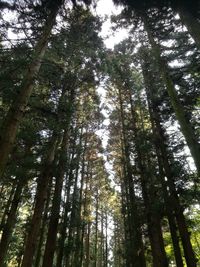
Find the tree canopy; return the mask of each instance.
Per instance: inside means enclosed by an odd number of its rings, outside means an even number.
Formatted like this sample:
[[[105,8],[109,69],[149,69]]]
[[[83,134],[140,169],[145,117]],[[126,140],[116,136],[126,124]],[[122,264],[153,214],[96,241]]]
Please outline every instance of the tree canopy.
[[[200,4],[198,0],[190,1],[151,0],[147,1],[113,0],[113,5],[120,6],[120,13],[109,17],[114,32],[122,28],[127,30],[127,37],[110,49],[106,47],[102,33],[102,27],[106,19],[95,12],[98,2],[90,0],[55,1],[37,0],[0,1],[0,4],[0,174],[0,267],[173,267],[197,267],[200,260],[200,211],[199,207],[200,191],[200,131],[199,127],[200,91]]]

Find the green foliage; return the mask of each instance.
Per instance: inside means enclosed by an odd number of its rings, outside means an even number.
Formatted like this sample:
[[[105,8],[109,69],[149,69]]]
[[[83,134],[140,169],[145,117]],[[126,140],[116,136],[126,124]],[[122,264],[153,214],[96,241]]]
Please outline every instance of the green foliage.
[[[190,31],[182,27],[182,21],[176,14],[179,1],[113,1],[125,7],[118,16],[112,16],[113,28],[127,26],[130,35],[112,50],[106,48],[100,35],[103,21],[88,8],[92,1],[73,1],[73,9],[67,1],[15,1],[13,6],[4,0],[0,6],[4,13],[8,9],[16,15],[17,21],[13,17],[6,21],[3,12],[0,18],[0,77],[1,81],[0,100],[0,123],[19,93],[21,83],[32,58],[35,44],[41,34],[42,26],[55,4],[62,4],[56,23],[48,42],[46,54],[42,60],[42,65],[34,83],[34,89],[29,102],[24,111],[24,116],[0,186],[0,201],[1,239],[9,228],[8,245],[5,257],[6,266],[21,266],[24,253],[37,201],[42,207],[40,232],[36,237],[36,250],[32,264],[36,267],[43,266],[47,241],[54,233],[48,233],[49,226],[53,221],[56,241],[52,248],[54,266],[106,266],[121,267],[139,263],[139,267],[144,265],[158,267],[154,253],[154,240],[158,241],[157,254],[162,253],[162,261],[166,257],[172,267],[175,262],[173,235],[177,235],[184,265],[186,265],[185,240],[181,240],[180,221],[185,225],[185,231],[197,259],[200,253],[199,179],[181,131],[167,91],[150,37],[154,39],[166,63],[168,73],[177,91],[177,95],[194,132],[195,139],[199,139],[198,117],[199,101],[199,54],[198,45],[190,38]],[[48,181],[43,205],[38,193],[41,182]],[[144,11],[152,32],[152,37],[144,30]],[[106,97],[101,97],[97,91],[100,86],[106,91]],[[175,234],[170,227],[170,213],[175,223]],[[9,35],[10,31],[17,34],[16,40],[12,40]],[[54,198],[59,205],[57,215],[54,209]],[[60,189],[56,189],[59,175],[61,175]],[[21,190],[16,200],[16,189],[20,184]],[[104,134],[108,136],[107,148],[104,143]],[[195,14],[192,7],[188,10]],[[14,219],[10,216],[14,211]],[[161,251],[162,244],[165,251]]]

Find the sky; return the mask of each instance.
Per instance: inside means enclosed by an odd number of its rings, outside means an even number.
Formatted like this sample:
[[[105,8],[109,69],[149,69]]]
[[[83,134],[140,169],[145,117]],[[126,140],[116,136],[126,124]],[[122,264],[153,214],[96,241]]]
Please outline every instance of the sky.
[[[121,12],[121,8],[117,7],[113,4],[112,0],[99,0],[95,11],[97,15],[102,16],[108,16],[108,19],[104,23],[102,27],[102,30],[101,35],[104,39],[104,42],[107,48],[113,49],[115,44],[117,44],[127,37],[128,37],[128,33],[126,29],[121,29],[117,31],[113,32],[111,29],[112,24],[111,26],[110,16],[119,14]],[[109,138],[109,134],[107,131],[103,130],[100,130],[96,133],[101,137],[103,146],[105,149]],[[184,152],[188,156],[187,161],[191,170],[195,170],[194,163],[194,162],[190,154],[190,152],[187,146],[186,145]],[[100,85],[98,89],[98,93],[99,93],[101,99],[101,103],[105,102],[106,92],[104,85]],[[109,120],[109,116],[106,110],[102,110],[102,112],[105,117],[104,125],[109,125],[110,121]],[[112,173],[112,167],[110,163],[106,161],[106,167],[108,171],[108,172]],[[169,130],[169,132],[171,128],[173,130],[179,126],[174,127],[173,125]]]
[[[115,44],[119,43],[121,41],[125,38],[127,37],[127,33],[126,29],[121,29],[113,33],[111,29],[111,23],[109,17],[109,16],[118,14],[121,12],[121,8],[120,7],[116,7],[113,3],[112,0],[99,0],[97,4],[96,10],[97,15],[104,16],[108,16],[108,17],[107,21],[103,24],[102,29],[101,35],[104,39],[105,38],[104,42],[107,48],[113,49]]]
[[[111,28],[110,16],[119,14],[121,12],[121,8],[119,6],[117,7],[113,4],[112,0],[98,0],[96,8],[93,10],[95,15],[96,14],[104,18],[106,16],[108,17],[106,21],[103,23],[102,30],[100,34],[100,36],[102,36],[104,40],[104,42],[107,48],[113,49],[115,44],[119,43],[121,41],[125,38],[127,37],[127,33],[126,29],[120,29],[114,32],[114,34]],[[11,12],[7,11],[4,15],[4,19],[8,20],[8,21],[12,18],[13,20],[13,12]],[[9,37],[12,39],[18,38],[17,37],[10,29],[9,33]]]
[[[102,26],[102,30],[100,34],[101,37],[103,37],[106,47],[110,49],[113,49],[115,45],[121,41],[127,36],[127,32],[124,29],[113,32],[111,28],[112,24],[111,26],[110,16],[119,14],[122,8],[114,6],[112,0],[99,0],[95,9],[93,10],[94,14],[96,14],[104,18],[105,17],[107,16],[107,18],[105,22],[104,22]],[[100,136],[104,148],[106,147],[108,139],[108,132],[104,130],[100,130],[96,133]],[[106,96],[106,92],[104,83],[103,83],[97,88],[99,96],[100,95],[102,105],[106,100],[105,98]],[[102,110],[103,115],[105,116],[104,125],[109,125],[109,121],[108,114],[106,110]]]
[[[120,29],[114,32],[112,31],[111,26],[110,16],[119,14],[121,12],[121,8],[119,7],[114,6],[112,0],[99,0],[96,8],[94,12],[96,14],[102,17],[108,16],[106,17],[108,17],[106,21],[104,22],[102,26],[102,30],[100,36],[102,36],[104,40],[104,42],[107,48],[111,49],[115,48],[113,47],[120,42],[128,36],[127,30],[125,29]],[[104,155],[106,169],[109,174],[109,179],[110,177],[112,187],[113,187],[118,190],[118,186],[115,183],[114,179],[113,170],[111,162],[108,161],[106,155]],[[108,142],[109,136],[109,132],[105,129],[101,130],[100,128],[100,130],[96,132],[99,136],[101,138],[103,147],[106,148]],[[98,94],[100,95],[101,103],[102,104],[106,102],[106,90],[104,82],[102,82],[98,88]],[[104,109],[102,109],[102,113],[105,117],[104,123],[103,121],[104,126],[108,126],[110,122],[109,117],[108,111]],[[109,235],[111,235],[111,233],[109,230]],[[112,228],[110,223],[110,227]]]

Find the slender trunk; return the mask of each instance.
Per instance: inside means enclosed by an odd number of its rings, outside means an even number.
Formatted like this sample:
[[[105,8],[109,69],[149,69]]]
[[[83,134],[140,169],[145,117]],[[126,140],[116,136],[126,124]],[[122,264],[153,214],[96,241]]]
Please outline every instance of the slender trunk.
[[[144,25],[146,31],[148,35],[149,41],[153,49],[154,54],[157,61],[158,67],[161,73],[163,80],[165,83],[168,94],[177,119],[180,125],[181,130],[184,136],[193,158],[199,175],[200,177],[200,145],[197,140],[195,134],[194,129],[193,129],[191,124],[187,119],[186,113],[180,101],[172,79],[170,76],[168,68],[167,63],[161,56],[160,46],[156,43],[153,36],[151,27],[149,24],[148,19],[145,14],[141,15]]]
[[[69,229],[67,244],[65,256],[66,258],[66,266],[69,266],[72,258],[72,254],[74,247],[74,234],[76,219],[76,210],[75,204],[77,193],[77,184],[76,177],[74,184],[74,188],[72,202],[71,215]]]
[[[132,120],[135,143],[136,150],[138,161],[138,167],[140,172],[142,192],[146,213],[147,223],[150,242],[152,251],[153,261],[153,267],[161,267],[168,266],[168,262],[165,250],[163,237],[162,234],[161,220],[160,216],[156,210],[155,212],[154,204],[159,200],[154,197],[153,193],[155,190],[154,183],[156,182],[152,180],[152,174],[148,170],[148,155],[142,151],[140,147],[138,130],[136,124],[136,119],[131,92],[129,89],[129,97],[130,101],[131,109]],[[141,117],[142,123],[142,130],[144,133],[143,116]],[[145,140],[142,145],[146,147]]]
[[[105,233],[106,231],[105,238],[105,262],[104,266],[107,267],[108,265],[108,215],[106,210],[105,215]]]
[[[101,233],[100,248],[100,267],[103,267],[104,265],[104,216],[103,207],[101,207]],[[115,234],[114,237],[115,238]],[[115,239],[114,240],[115,243]],[[114,253],[113,254],[114,256]]]
[[[174,215],[170,209],[171,208],[168,208],[166,209],[169,225],[170,230],[173,246],[175,258],[176,263],[177,267],[184,267],[182,256],[182,255],[179,243],[179,238],[177,234],[177,227]]]
[[[31,64],[27,68],[27,72],[24,76],[22,83],[20,92],[10,108],[10,109],[1,127],[2,128],[0,136],[0,179],[2,178],[6,164],[7,164],[8,158],[14,144],[18,128],[21,122],[28,102],[34,86],[34,82],[40,68],[42,60],[45,54],[47,48],[48,40],[55,22],[56,17],[62,1],[58,0],[55,5],[52,2],[52,8],[45,25],[43,29],[43,32],[39,39],[38,43],[36,44]]]
[[[60,237],[59,244],[58,254],[57,261],[57,267],[61,267],[63,262],[64,251],[65,245],[66,233],[69,222],[69,216],[68,214],[71,208],[71,204],[70,195],[71,190],[74,180],[73,167],[73,163],[75,156],[75,144],[73,144],[73,147],[72,152],[70,156],[70,162],[68,172],[68,179],[66,193],[66,199],[63,217],[63,222],[61,225]],[[66,259],[68,254],[66,252]]]
[[[0,230],[1,231],[4,227],[6,223],[6,218],[8,217],[10,206],[12,202],[14,194],[16,187],[16,183],[15,185],[16,179],[12,185],[12,188],[8,199],[1,219]]]
[[[71,168],[70,170],[67,187],[67,194],[66,201],[65,205],[62,226],[61,224],[60,238],[58,247],[59,247],[58,251],[57,262],[56,266],[59,267],[63,266],[62,265],[64,253],[64,245],[66,237],[66,233],[68,221],[69,221],[68,214],[70,210],[70,192],[72,184],[73,176]]]
[[[81,254],[83,246],[83,237],[82,239],[83,234],[81,225],[82,219],[81,217],[83,196],[83,190],[85,171],[85,154],[87,146],[87,137],[84,143],[84,146],[82,158],[81,178],[80,184],[80,192],[78,209],[77,222],[77,234],[75,244],[75,250],[74,261],[74,265],[75,267],[79,267],[82,266],[82,259]]]
[[[86,187],[84,196],[83,207],[83,221],[88,215],[88,208],[87,204],[88,204],[87,200],[87,196],[89,188],[88,189],[89,179],[89,173],[90,165],[89,163],[87,164],[85,184]],[[88,225],[84,224],[82,226],[82,231],[81,244],[82,242],[81,251],[81,257],[80,255],[82,265],[80,266],[85,266],[85,262],[84,258],[85,252],[85,248],[86,246],[84,242],[86,227]]]
[[[173,207],[175,214],[179,231],[182,242],[183,247],[186,261],[187,262],[187,266],[196,266],[196,260],[194,252],[191,244],[190,237],[181,205],[176,191],[176,186],[175,188],[173,173],[172,173],[168,158],[168,151],[164,142],[165,139],[163,131],[161,126],[160,123],[158,110],[156,110],[156,104],[152,105],[152,109],[154,109],[153,118],[155,122],[156,132],[156,136],[157,136],[159,140],[159,144],[160,156],[162,160],[163,164],[163,168],[165,172],[165,174],[167,178],[167,184],[169,188],[170,197],[169,198],[169,205]],[[150,90],[147,92],[152,102],[153,98],[150,94]]]
[[[98,259],[98,221],[99,217],[98,219],[99,215],[98,217],[99,211],[99,197],[98,188],[97,190],[97,194],[95,198],[96,200],[95,218],[95,238],[94,253],[94,267],[97,267]]]
[[[142,239],[141,226],[138,217],[138,209],[135,197],[134,186],[132,174],[132,168],[130,163],[129,152],[129,147],[126,140],[125,126],[124,121],[125,121],[123,107],[123,103],[122,98],[121,89],[119,88],[118,92],[120,108],[120,115],[121,119],[123,144],[124,156],[124,161],[126,168],[126,172],[125,176],[127,180],[128,187],[129,193],[128,197],[130,198],[131,212],[131,230],[133,244],[132,242],[132,246],[131,264],[136,267],[141,267],[146,266],[146,263],[144,253],[143,243]]]
[[[2,200],[4,200],[4,196],[3,192],[4,194],[5,184],[1,184],[0,189],[0,211],[1,209],[0,218],[1,216],[3,205],[4,204]]]
[[[23,178],[19,179],[16,190],[15,191],[11,206],[10,210],[7,217],[7,221],[3,228],[3,232],[1,237],[0,248],[0,266],[3,266],[8,248],[12,232],[13,229],[15,224],[16,219],[16,215],[19,203],[20,203],[23,186],[24,186],[26,179],[24,176]]]
[[[183,213],[183,209],[180,203],[179,198],[177,194],[174,182],[173,175],[171,171],[167,156],[168,155],[164,145],[162,143],[161,147],[162,151],[162,155],[163,165],[166,175],[167,179],[167,184],[169,188],[170,196],[169,201],[169,205],[173,207],[174,209],[175,214],[179,231],[183,247],[185,257],[186,261],[188,267],[195,267],[197,263],[190,239],[190,235],[188,231],[186,221]]]
[[[176,222],[174,217],[173,210],[171,207],[169,200],[169,196],[167,188],[167,185],[165,181],[165,174],[163,168],[162,156],[160,150],[160,139],[162,139],[163,138],[159,135],[160,131],[158,128],[159,118],[158,120],[159,112],[155,102],[154,104],[154,95],[156,95],[154,91],[154,87],[152,81],[153,80],[150,74],[150,68],[147,64],[148,55],[146,55],[143,62],[142,67],[143,74],[147,97],[149,111],[152,127],[154,138],[154,143],[156,151],[158,161],[159,171],[159,177],[161,182],[163,193],[165,205],[166,212],[169,224],[173,245],[176,263],[178,267],[183,267],[183,262],[180,248],[179,243],[179,239],[177,233],[177,229]]]
[[[48,219],[48,217],[49,205],[51,201],[52,185],[53,180],[51,179],[49,186],[49,189],[47,199],[45,205],[45,209],[42,224],[40,231],[40,235],[39,241],[37,246],[37,250],[35,262],[34,267],[39,267],[40,265],[42,253],[42,247],[43,245],[46,232],[46,227]]]
[[[89,222],[87,226],[87,230],[86,243],[86,256],[85,263],[84,267],[90,267],[90,235],[91,227],[91,223]]]
[[[77,236],[75,236],[75,231],[76,225],[78,218],[77,205],[78,185],[78,178],[80,155],[81,151],[82,150],[78,149],[76,156],[76,168],[74,182],[74,187],[72,199],[72,203],[71,214],[69,230],[68,237],[68,242],[66,250],[66,266],[68,266],[70,264],[78,264],[78,259],[75,259],[74,256],[76,253],[76,247]],[[79,149],[81,146],[82,148],[82,128],[81,131],[79,143]],[[76,142],[77,136],[77,132],[76,130],[74,141],[74,149],[76,149]]]
[[[39,232],[42,219],[42,214],[44,209],[45,201],[47,197],[48,186],[50,179],[52,176],[52,169],[57,146],[57,135],[54,133],[51,139],[49,149],[47,153],[47,157],[45,161],[44,168],[41,174],[38,179],[37,191],[35,199],[35,204],[34,211],[29,232],[26,243],[25,248],[24,256],[23,258],[22,267],[31,267],[33,263],[33,258],[35,253],[37,242]]]
[[[56,177],[56,182],[53,200],[53,202],[50,220],[45,249],[43,261],[43,267],[50,267],[54,264],[53,263],[54,254],[56,246],[56,240],[57,232],[59,217],[60,210],[61,196],[63,181],[65,170],[66,161],[67,159],[65,153],[66,155],[66,151],[68,144],[68,137],[69,135],[68,130],[68,126],[65,131],[62,144],[61,153],[58,166],[58,173]]]
[[[159,173],[160,177],[163,191],[165,205],[166,213],[169,225],[171,235],[173,246],[175,258],[176,263],[177,267],[184,267],[181,250],[180,247],[179,242],[179,238],[177,232],[177,226],[175,217],[173,209],[172,205],[171,207],[170,197],[167,189],[167,185],[165,181],[165,174],[163,170],[163,164],[161,158],[162,158],[159,152],[159,147],[157,141],[155,143],[156,149],[157,159],[158,157]],[[157,135],[156,131],[155,130],[154,133],[155,139]]]
[[[124,242],[125,258],[126,266],[129,266],[130,265],[128,261],[129,257],[128,258],[129,252],[129,245],[127,241],[128,239],[128,228],[127,223],[126,210],[126,206],[125,193],[124,184],[122,178],[122,174],[120,175],[121,181],[121,186],[120,184],[122,194],[121,199],[122,212],[124,227],[124,240],[125,238]]]
[[[87,224],[84,224],[82,231],[84,235],[83,237],[84,241],[84,248],[82,252],[82,258],[84,254],[85,255],[83,265],[85,267],[90,267],[90,240],[91,222],[87,220]],[[87,219],[90,211],[89,210],[89,204],[88,193],[90,192],[91,186],[91,185],[90,181],[92,177],[91,176],[90,171],[92,168],[88,161],[86,174],[85,189],[84,200],[83,213],[83,217],[86,221]]]

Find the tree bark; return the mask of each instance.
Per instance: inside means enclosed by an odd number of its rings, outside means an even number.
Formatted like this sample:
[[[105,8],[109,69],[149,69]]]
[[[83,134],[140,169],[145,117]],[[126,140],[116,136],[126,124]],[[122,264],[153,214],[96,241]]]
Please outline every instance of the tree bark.
[[[54,160],[55,155],[58,141],[58,136],[54,133],[52,136],[49,146],[49,149],[47,153],[47,157],[45,161],[44,168],[41,174],[38,179],[37,191],[35,199],[35,204],[34,211],[29,232],[26,243],[22,265],[22,267],[28,267],[32,266],[33,262],[33,258],[35,253],[37,242],[40,227],[42,219],[42,214],[44,209],[45,201],[47,197],[48,186],[50,179],[52,176],[52,167]]]
[[[77,224],[77,234],[75,244],[74,263],[74,267],[77,267],[82,266],[82,259],[83,241],[83,227],[81,226],[82,220],[81,216],[83,201],[83,189],[85,173],[85,154],[87,146],[87,136],[84,142],[84,145],[82,157],[82,162],[81,175],[80,188],[79,203],[78,207]]]
[[[66,128],[64,134],[60,153],[58,167],[58,171],[56,177],[56,182],[54,195],[53,199],[53,203],[50,220],[46,243],[44,256],[43,263],[42,267],[51,267],[53,264],[54,253],[56,248],[56,243],[57,231],[59,219],[60,208],[61,200],[62,196],[61,196],[63,184],[64,174],[65,176],[66,164],[68,160],[67,153],[67,152],[69,144],[69,131],[72,114],[73,110],[74,92],[74,88],[72,88],[70,94],[70,99],[68,103],[69,107],[68,112],[66,115]]]
[[[51,201],[52,185],[53,180],[51,178],[49,186],[48,185],[49,189],[46,202],[45,205],[45,209],[43,217],[42,225],[40,231],[39,240],[38,242],[36,255],[35,260],[34,267],[40,267],[41,258],[43,253],[42,249],[46,233],[46,228],[48,220],[48,217],[49,205]]]
[[[9,213],[10,205],[12,205],[12,202],[13,198],[16,188],[16,183],[15,185],[16,179],[12,185],[12,188],[8,199],[6,203],[6,205],[1,219],[0,228],[0,232],[3,229],[6,223],[6,218],[7,218]]]
[[[63,262],[64,250],[64,245],[66,237],[66,233],[68,222],[69,221],[68,214],[70,210],[70,191],[72,186],[73,178],[73,173],[72,168],[70,168],[68,176],[67,191],[66,196],[65,209],[64,207],[63,221],[61,225],[60,236],[60,238],[58,246],[58,251],[57,262],[56,266],[59,267],[61,267]],[[74,154],[72,155],[72,159],[73,161]]]
[[[0,179],[2,179],[3,173],[8,160],[8,158],[14,144],[18,128],[22,120],[28,102],[34,86],[34,82],[37,75],[40,69],[41,64],[47,48],[48,40],[55,22],[57,14],[62,2],[61,0],[57,0],[56,4],[52,4],[52,8],[45,24],[42,35],[40,37],[38,42],[35,47],[32,61],[28,67],[27,66],[27,71],[23,79],[20,92],[10,108],[10,109],[1,127],[2,129],[0,135]]]
[[[154,133],[157,140],[154,145],[157,147],[157,151],[161,151],[158,156],[162,163],[160,163],[163,167],[160,168],[160,171],[164,170],[165,174],[164,173],[161,181],[164,189],[164,194],[167,194],[166,205],[173,208],[175,214],[180,235],[182,242],[183,247],[186,261],[188,266],[196,266],[196,260],[194,252],[191,243],[190,238],[185,219],[181,205],[177,194],[173,175],[168,158],[168,151],[166,146],[164,142],[165,138],[162,128],[160,124],[159,112],[154,101],[152,91],[153,86],[152,81],[148,73],[148,67],[143,64],[143,73],[146,81],[145,82],[149,104],[150,110],[150,114],[153,126]],[[176,252],[177,257],[176,259],[180,266],[182,266],[182,261],[180,257],[181,252],[179,251],[177,238],[174,231],[174,223],[172,220],[172,213],[171,208],[168,213],[169,224],[171,224],[170,228],[174,234],[172,240],[174,243],[174,248]],[[165,186],[165,181],[163,180],[166,175],[167,181]],[[167,192],[166,186],[168,186],[169,190],[169,196]],[[145,54],[146,59],[149,57]]]
[[[155,88],[152,83],[153,79],[152,75],[150,73],[150,67],[148,64],[148,55],[146,54],[145,53],[142,64],[142,69],[144,80],[146,90],[148,106],[149,110],[150,117],[154,139],[153,139],[157,156],[158,161],[159,171],[160,182],[162,186],[166,212],[169,224],[170,231],[172,239],[175,257],[177,267],[184,267],[183,263],[182,256],[179,244],[179,239],[177,234],[177,230],[176,221],[173,213],[173,209],[170,204],[169,199],[170,197],[168,193],[166,181],[165,183],[165,176],[161,153],[160,148],[160,140],[164,137],[160,135],[161,131],[160,129],[159,118],[158,119],[159,113],[158,108],[154,100],[154,95],[156,95]]]
[[[60,157],[58,167],[58,173],[56,176],[56,182],[53,200],[53,202],[50,219],[48,232],[43,261],[43,263],[42,267],[50,267],[53,265],[54,251],[55,253],[56,243],[57,229],[58,225],[60,209],[61,197],[62,188],[67,158],[66,157],[66,152],[68,144],[68,136],[69,138],[68,126],[64,134]]]
[[[66,195],[66,199],[64,211],[63,217],[63,221],[61,225],[60,236],[60,238],[58,246],[58,251],[57,262],[56,266],[59,267],[61,267],[63,262],[64,250],[64,245],[66,237],[66,232],[69,220],[69,218],[68,214],[70,210],[70,193],[73,182],[73,173],[72,168],[70,168],[68,176],[67,190]],[[73,161],[74,155],[73,153],[71,160],[72,161]]]
[[[95,205],[96,203],[95,207],[96,205],[95,210],[95,239],[94,243],[95,241],[94,246],[94,267],[97,267],[98,261],[98,229],[99,213],[99,193],[97,188],[96,196],[95,197],[96,201]]]
[[[147,222],[149,237],[152,251],[153,261],[153,267],[161,267],[168,266],[168,262],[165,250],[163,237],[162,234],[161,220],[160,216],[157,211],[155,211],[153,206],[158,200],[154,197],[153,192],[155,191],[154,186],[154,182],[151,178],[152,174],[148,170],[148,155],[142,151],[141,150],[141,144],[137,142],[139,141],[139,137],[138,130],[136,124],[136,118],[133,103],[132,96],[130,90],[128,89],[129,96],[130,100],[131,109],[132,121],[134,136],[135,145],[138,161],[138,166],[140,173],[142,192],[145,207]],[[143,146],[147,145],[144,142],[142,144]],[[144,129],[141,130],[144,131]]]
[[[167,64],[165,60],[161,57],[161,51],[159,46],[155,41],[153,36],[151,27],[149,24],[147,16],[143,13],[141,17],[143,21],[146,32],[147,32],[148,38],[153,50],[153,52],[157,61],[158,67],[160,71],[168,93],[173,108],[176,115],[176,117],[180,125],[181,130],[185,138],[187,144],[189,148],[197,169],[198,174],[200,177],[200,145],[197,140],[195,133],[192,127],[190,122],[187,119],[186,113],[180,101],[176,90],[172,79],[170,76]]]
[[[7,217],[7,221],[3,228],[3,232],[1,237],[0,248],[0,266],[3,266],[4,264],[5,259],[9,244],[12,232],[13,229],[15,224],[16,218],[17,209],[21,199],[22,190],[26,180],[25,181],[25,177],[20,179],[19,180],[19,181],[16,188],[12,202],[10,210]]]
[[[119,106],[120,112],[120,116],[122,128],[122,130],[123,154],[125,166],[125,177],[128,187],[128,196],[130,203],[130,216],[131,222],[129,222],[131,226],[131,230],[132,248],[131,247],[132,252],[130,256],[130,267],[132,266],[139,267],[146,267],[146,260],[145,260],[143,244],[142,238],[141,227],[138,216],[138,209],[135,197],[134,187],[132,173],[132,168],[130,163],[129,152],[126,136],[125,130],[125,126],[124,121],[125,121],[123,107],[123,103],[121,91],[120,86],[118,89]]]

